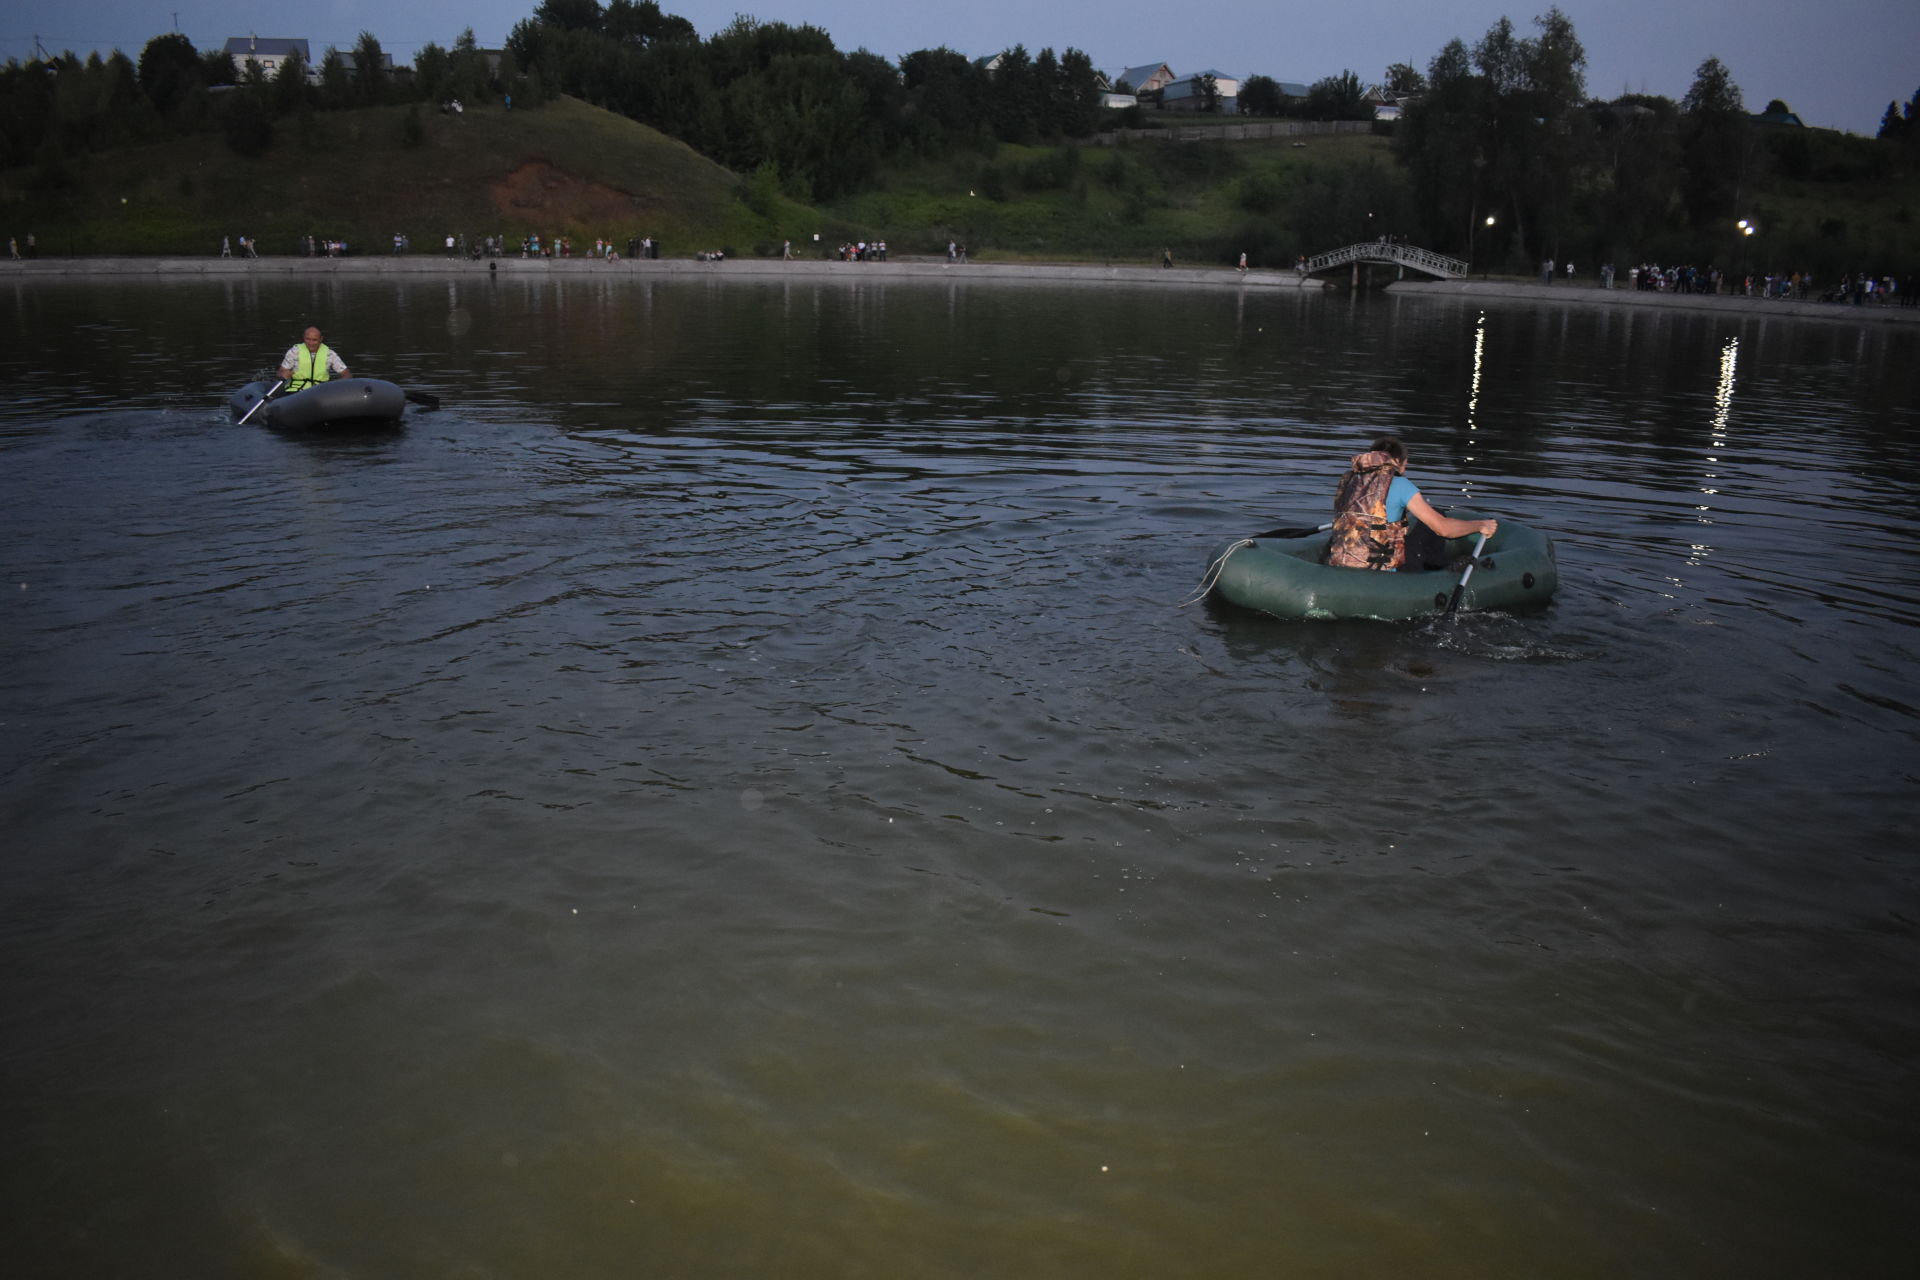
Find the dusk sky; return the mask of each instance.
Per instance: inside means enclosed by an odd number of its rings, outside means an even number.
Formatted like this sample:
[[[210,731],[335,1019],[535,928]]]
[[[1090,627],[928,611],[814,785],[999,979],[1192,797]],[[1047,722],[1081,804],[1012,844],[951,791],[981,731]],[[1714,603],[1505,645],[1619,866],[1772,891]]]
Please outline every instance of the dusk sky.
[[[1028,49],[1080,47],[1102,70],[1165,60],[1179,75],[1208,69],[1305,83],[1351,68],[1366,82],[1378,81],[1389,63],[1407,61],[1422,70],[1446,41],[1457,36],[1472,44],[1504,13],[1527,35],[1546,3],[1517,5],[1499,0],[1359,0],[1340,6],[1275,3],[1271,0],[1202,0],[1172,9],[1142,0],[1058,0],[1038,7],[1022,0],[976,0],[948,6],[853,0],[671,0],[661,7],[689,19],[705,37],[744,12],[762,20],[822,26],[842,51],[863,47],[893,60],[915,49],[944,46],[975,56],[1022,42]],[[1607,98],[1627,90],[1682,97],[1701,61],[1715,55],[1729,67],[1751,111],[1782,98],[1809,124],[1874,134],[1889,100],[1907,101],[1920,86],[1920,3],[1910,0],[1572,0],[1562,5],[1586,49],[1588,94]],[[408,62],[427,41],[446,46],[468,25],[483,46],[497,46],[538,0],[419,0],[403,5],[365,0],[89,0],[47,6],[0,0],[0,59],[33,57],[35,36],[50,52],[122,49],[135,59],[149,38],[176,28],[203,49],[245,34],[308,38],[317,57],[328,44],[349,49],[361,30],[372,30],[395,60]]]

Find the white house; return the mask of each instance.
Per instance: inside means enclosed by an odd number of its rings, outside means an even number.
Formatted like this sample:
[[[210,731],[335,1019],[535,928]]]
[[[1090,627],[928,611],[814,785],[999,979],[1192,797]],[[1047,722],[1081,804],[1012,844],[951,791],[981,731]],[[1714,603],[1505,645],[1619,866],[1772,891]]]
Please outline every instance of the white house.
[[[257,61],[268,78],[276,77],[279,68],[291,54],[297,53],[304,66],[313,66],[307,39],[265,38],[250,35],[246,37],[229,38],[225,43],[224,51],[233,57],[236,69],[244,75],[247,60]]]
[[[1211,76],[1219,98],[1218,107],[1221,114],[1236,114],[1241,79],[1215,70],[1207,70],[1169,82],[1162,90],[1162,105],[1165,110],[1186,111],[1198,111],[1203,109],[1205,104],[1202,92],[1202,80]]]
[[[1123,80],[1135,95],[1145,94],[1162,88],[1176,79],[1168,64],[1162,62],[1127,68],[1110,74],[1110,83],[1116,89]]]

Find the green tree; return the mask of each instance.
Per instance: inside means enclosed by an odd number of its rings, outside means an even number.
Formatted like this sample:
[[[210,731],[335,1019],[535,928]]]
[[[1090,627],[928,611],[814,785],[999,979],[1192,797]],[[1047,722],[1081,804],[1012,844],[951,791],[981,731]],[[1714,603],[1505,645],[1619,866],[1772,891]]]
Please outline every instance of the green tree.
[[[1276,81],[1265,75],[1256,74],[1248,76],[1242,83],[1238,106],[1242,115],[1270,117],[1282,115],[1283,105],[1283,96]]]
[[[205,84],[209,86],[233,86],[239,82],[238,69],[231,54],[223,49],[210,49],[201,54],[201,71]]]
[[[1467,255],[1477,248],[1482,262],[1487,248],[1480,228],[1489,203],[1486,185],[1490,85],[1474,68],[1472,54],[1461,40],[1455,37],[1430,62],[1427,75],[1429,90],[1407,109],[1393,138],[1397,158],[1408,169],[1416,206],[1423,214],[1422,241],[1443,251]]]
[[[429,42],[421,47],[414,59],[416,89],[423,100],[436,103],[446,100],[451,95],[448,91],[451,62],[448,52],[435,43]]]
[[[377,37],[370,31],[363,29],[356,41],[354,55],[355,64],[353,74],[355,97],[360,103],[371,105],[384,101],[387,94],[387,81],[384,52]]]
[[[605,14],[596,0],[543,0],[533,14],[533,22],[566,30],[600,32],[605,24]]]
[[[1423,92],[1427,88],[1425,77],[1411,65],[1406,63],[1393,63],[1386,70],[1386,87],[1392,92],[1399,95],[1411,95]]]
[[[1099,95],[1098,74],[1089,56],[1079,49],[1070,47],[1061,55],[1059,66],[1059,91],[1056,97],[1056,124],[1058,131],[1066,137],[1079,138],[1091,135],[1097,127]]]
[[[1562,259],[1562,237],[1569,232],[1568,215],[1579,169],[1585,163],[1590,137],[1590,115],[1584,110],[1586,98],[1584,79],[1586,56],[1569,18],[1556,7],[1534,20],[1540,34],[1525,43],[1526,96],[1534,111],[1534,124],[1523,175],[1538,225],[1541,249],[1556,260]]]
[[[204,84],[200,55],[188,38],[175,32],[151,39],[143,49],[138,63],[137,76],[141,88],[156,110],[164,116],[170,116],[180,108],[188,97],[201,89]]]
[[[1307,111],[1309,118],[1320,120],[1360,120],[1370,118],[1372,111],[1363,101],[1364,90],[1357,75],[1352,70],[1345,70],[1337,75],[1324,78],[1311,86],[1307,98]]]
[[[319,66],[321,104],[330,109],[342,109],[351,105],[353,98],[352,80],[338,50],[329,45]]]
[[[303,114],[308,110],[309,104],[306,64],[296,50],[288,53],[276,71],[273,86],[271,109],[275,116],[284,117]]]
[[[1731,222],[1740,215],[1735,213],[1746,157],[1750,127],[1739,88],[1717,57],[1709,57],[1701,64],[1681,106],[1682,116],[1680,134],[1683,169],[1682,194],[1688,216],[1696,229]]]
[[[491,100],[490,77],[486,55],[479,49],[472,27],[467,27],[456,39],[448,60],[445,97],[456,98],[465,103],[476,103]]]

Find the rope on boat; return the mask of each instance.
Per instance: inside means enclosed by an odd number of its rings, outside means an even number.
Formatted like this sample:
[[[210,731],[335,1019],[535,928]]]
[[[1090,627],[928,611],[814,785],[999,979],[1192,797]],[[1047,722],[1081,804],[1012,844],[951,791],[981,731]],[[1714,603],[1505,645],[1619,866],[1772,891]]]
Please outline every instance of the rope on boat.
[[[1242,548],[1255,545],[1254,539],[1246,538],[1237,541],[1230,545],[1217,557],[1211,562],[1200,583],[1188,597],[1180,601],[1177,607],[1183,608],[1206,597],[1214,587],[1223,571],[1226,562],[1234,552]]]

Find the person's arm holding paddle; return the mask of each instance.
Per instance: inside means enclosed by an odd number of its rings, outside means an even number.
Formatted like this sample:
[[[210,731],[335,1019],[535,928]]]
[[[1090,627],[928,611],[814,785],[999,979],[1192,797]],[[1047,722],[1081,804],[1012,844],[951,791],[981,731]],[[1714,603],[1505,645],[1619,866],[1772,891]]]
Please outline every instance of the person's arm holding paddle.
[[[1448,539],[1468,536],[1478,533],[1491,538],[1497,529],[1498,521],[1494,519],[1470,520],[1456,519],[1440,514],[1417,492],[1406,502],[1406,511],[1439,536]]]

